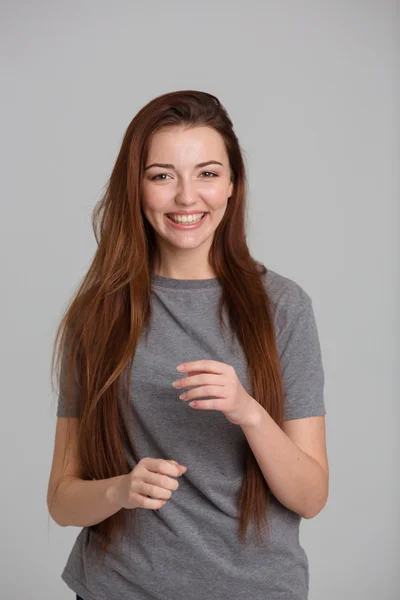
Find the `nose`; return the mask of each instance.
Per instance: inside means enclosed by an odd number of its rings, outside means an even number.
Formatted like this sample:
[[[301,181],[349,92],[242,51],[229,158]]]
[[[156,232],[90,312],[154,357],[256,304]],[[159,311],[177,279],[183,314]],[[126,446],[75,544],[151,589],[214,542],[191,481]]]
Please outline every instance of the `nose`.
[[[186,206],[190,206],[196,202],[196,195],[194,189],[191,182],[181,179],[177,187],[176,195],[176,199],[177,203]]]

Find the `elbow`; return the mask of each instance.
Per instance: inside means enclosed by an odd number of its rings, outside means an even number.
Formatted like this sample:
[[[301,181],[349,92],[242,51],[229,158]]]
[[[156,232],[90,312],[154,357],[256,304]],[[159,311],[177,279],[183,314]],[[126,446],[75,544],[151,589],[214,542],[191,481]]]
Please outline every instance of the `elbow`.
[[[327,481],[326,484],[323,496],[319,500],[318,502],[315,502],[307,508],[301,516],[305,519],[311,519],[315,517],[323,510],[327,503],[329,492],[328,485]]]
[[[310,510],[306,512],[301,515],[303,518],[308,520],[313,518],[317,516],[323,509],[325,505],[325,504],[320,507],[316,509]]]
[[[49,515],[55,523],[61,527],[65,527],[66,525],[59,520],[59,519],[55,517],[55,515],[49,512]]]
[[[56,524],[64,528],[64,524],[60,521],[55,500],[56,492],[54,485],[51,481],[48,486],[46,500],[47,510],[49,515]]]
[[[65,527],[66,525],[60,521],[60,520],[56,515],[56,514],[53,507],[53,510],[50,510],[50,508],[49,495],[47,498],[47,510],[49,515],[56,524],[62,527]]]
[[[49,515],[55,523],[61,527],[65,527],[67,525],[60,521],[60,519],[55,515],[54,510],[50,511],[48,506],[47,505]]]

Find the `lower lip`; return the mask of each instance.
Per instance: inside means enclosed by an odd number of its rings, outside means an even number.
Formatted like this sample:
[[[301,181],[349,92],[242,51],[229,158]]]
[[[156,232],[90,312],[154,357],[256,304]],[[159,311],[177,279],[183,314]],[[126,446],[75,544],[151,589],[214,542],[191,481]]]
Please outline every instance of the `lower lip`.
[[[169,225],[176,229],[183,230],[192,230],[200,227],[203,222],[208,214],[209,213],[205,213],[205,215],[197,222],[193,224],[189,224],[189,225],[178,223],[173,221],[165,215],[164,216]]]

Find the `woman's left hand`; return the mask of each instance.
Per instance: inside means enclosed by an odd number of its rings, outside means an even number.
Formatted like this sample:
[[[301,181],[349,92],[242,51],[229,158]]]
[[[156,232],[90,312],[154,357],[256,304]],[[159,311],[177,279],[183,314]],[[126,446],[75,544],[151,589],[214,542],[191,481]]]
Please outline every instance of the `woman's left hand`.
[[[220,410],[230,422],[241,426],[253,424],[256,416],[256,411],[259,405],[254,398],[249,395],[243,387],[233,367],[225,363],[212,360],[200,360],[191,362],[181,363],[182,371],[188,373],[188,377],[180,378],[173,382],[174,387],[181,388],[196,387],[184,393],[182,400],[187,401],[208,396],[215,396],[211,399],[190,402],[191,407],[202,410]]]

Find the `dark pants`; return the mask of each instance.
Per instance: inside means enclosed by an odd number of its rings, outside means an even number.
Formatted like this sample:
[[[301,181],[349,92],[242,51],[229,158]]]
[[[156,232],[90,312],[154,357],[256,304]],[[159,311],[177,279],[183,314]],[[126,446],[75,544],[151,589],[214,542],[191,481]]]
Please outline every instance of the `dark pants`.
[[[82,598],[78,595],[76,595],[76,600],[83,600],[83,598]]]

